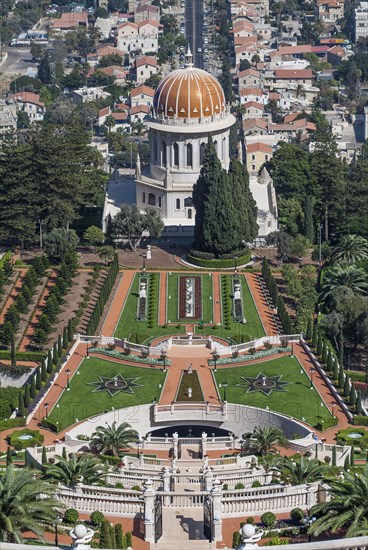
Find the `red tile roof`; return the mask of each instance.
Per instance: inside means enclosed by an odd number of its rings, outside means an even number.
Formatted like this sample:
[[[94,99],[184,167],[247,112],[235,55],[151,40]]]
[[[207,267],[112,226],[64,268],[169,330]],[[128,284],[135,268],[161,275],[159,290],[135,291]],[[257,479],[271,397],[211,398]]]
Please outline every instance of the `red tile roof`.
[[[150,110],[148,106],[144,105],[138,105],[134,107],[133,107],[129,110],[129,114],[132,115],[140,113],[144,113],[148,114]]]
[[[144,85],[140,85],[132,90],[130,93],[130,97],[135,97],[142,94],[147,95],[151,97],[154,97],[155,91],[154,89],[148,86]]]
[[[258,142],[254,143],[246,144],[246,152],[248,153],[261,152],[269,154],[272,154],[273,151],[271,146],[260,142]]]
[[[136,67],[139,67],[143,65],[150,65],[154,67],[157,67],[157,60],[155,57],[149,56],[145,56],[138,58],[136,61]]]
[[[20,92],[12,94],[11,96],[15,101],[23,103],[30,103],[38,105],[42,107],[46,106],[45,105],[44,103],[40,101],[40,96],[37,94],[29,92],[23,92],[25,91],[21,92]]]
[[[313,74],[312,69],[291,70],[281,69],[280,69],[275,71],[275,75],[276,79],[298,80],[307,79],[311,79],[313,78]]]

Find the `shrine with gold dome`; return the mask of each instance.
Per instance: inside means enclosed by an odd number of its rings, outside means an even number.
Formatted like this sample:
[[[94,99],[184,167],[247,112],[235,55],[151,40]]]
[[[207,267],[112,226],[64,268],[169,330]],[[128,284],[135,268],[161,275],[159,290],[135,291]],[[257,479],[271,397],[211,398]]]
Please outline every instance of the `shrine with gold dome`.
[[[223,168],[229,169],[229,135],[235,119],[226,103],[223,90],[218,80],[207,72],[193,66],[191,52],[187,52],[185,68],[173,71],[160,82],[155,94],[153,107],[145,122],[149,128],[150,146],[150,165],[146,173],[142,172],[138,162],[136,177],[136,203],[139,208],[155,207],[161,214],[166,226],[194,226],[195,212],[192,201],[192,189],[198,178],[200,172],[204,151],[209,135],[211,135]]]

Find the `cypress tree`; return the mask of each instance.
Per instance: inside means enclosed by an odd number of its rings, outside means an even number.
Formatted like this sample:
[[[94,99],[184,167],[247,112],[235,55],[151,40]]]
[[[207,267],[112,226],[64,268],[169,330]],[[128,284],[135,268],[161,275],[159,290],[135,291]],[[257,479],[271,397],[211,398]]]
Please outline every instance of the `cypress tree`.
[[[350,458],[351,457],[347,456],[344,463],[344,470],[346,471],[350,469]]]
[[[7,449],[6,458],[6,465],[7,467],[11,465],[13,460],[12,459],[12,455],[10,447],[8,445]]]
[[[110,549],[111,547],[110,527],[109,523],[105,520],[101,523],[100,532],[100,536],[99,547],[105,549]]]
[[[245,166],[234,157],[230,162],[228,175],[230,186],[230,196],[232,201],[233,211],[235,211],[236,216],[234,220],[235,243],[235,247],[239,246],[239,240],[236,241],[236,238],[250,242],[254,240],[258,233],[257,218],[257,206],[249,187],[249,175]],[[238,237],[235,236],[237,232]]]
[[[349,378],[346,374],[344,382],[344,395],[345,397],[349,397],[350,393],[350,383]]]
[[[30,405],[31,400],[30,393],[30,387],[28,383],[25,385],[24,394],[24,404],[27,409]]]
[[[328,365],[327,364],[329,349],[326,341],[323,341],[322,350],[322,355],[321,360],[324,365]]]
[[[57,366],[59,361],[58,358],[58,354],[57,343],[55,342],[53,346],[52,356],[52,360],[54,365]]]
[[[36,388],[38,391],[42,388],[42,384],[40,368],[37,368],[36,373]]]
[[[345,378],[346,378],[344,374],[343,370],[340,366],[339,372],[338,383],[339,388],[343,390],[344,388],[345,382]]]
[[[329,347],[328,351],[327,364],[327,370],[330,372],[332,372],[334,367],[334,363],[333,356],[331,349]]]
[[[32,374],[31,378],[30,395],[32,399],[36,396],[36,391],[35,376],[33,375]]]
[[[361,415],[362,413],[362,403],[361,390],[359,387],[357,395],[356,408],[356,413],[357,415]]]
[[[351,384],[351,386],[349,398],[350,405],[355,408],[357,397],[355,388],[353,384]]]
[[[314,232],[313,209],[313,198],[308,195],[305,202],[304,217],[304,233],[309,242],[313,244],[314,236]]]
[[[126,535],[126,546],[127,548],[132,547],[132,534],[131,532],[127,532]]]
[[[58,351],[58,355],[59,361],[62,357],[62,348],[63,350],[62,342],[62,338],[60,334],[58,337],[58,345],[57,343]]]
[[[18,396],[18,411],[17,416],[22,418],[23,417],[25,416],[24,402],[24,398],[22,393],[19,393]]]
[[[42,447],[42,460],[41,458],[42,465],[46,465],[47,463],[47,455],[46,448],[44,447]]]
[[[318,334],[317,330],[317,326],[315,323],[313,327],[312,338],[312,342],[311,344],[314,349],[317,347]]]
[[[337,458],[336,446],[334,445],[333,444],[332,453],[332,466],[336,466]]]
[[[50,349],[47,356],[47,373],[50,374],[51,374],[53,370],[53,366],[52,353]]]
[[[115,536],[116,548],[122,550],[124,550],[124,537],[123,533],[122,526],[121,524],[116,524],[115,527]]]
[[[67,456],[66,448],[64,446],[62,449],[62,458],[66,460],[67,460],[68,457]]]
[[[350,461],[350,466],[353,467],[355,466],[355,458],[354,453],[355,455],[354,446],[351,446]]]
[[[318,333],[317,342],[316,352],[319,357],[321,357],[322,353],[322,337],[320,333]]]
[[[311,317],[308,318],[306,333],[306,340],[309,342],[311,340],[312,336],[313,326],[313,322]]]
[[[109,525],[110,534],[111,542],[111,548],[114,549],[116,548],[116,541],[115,534],[115,530],[113,525]]]
[[[41,368],[41,377],[43,382],[45,382],[47,378],[47,374],[46,363],[45,359],[42,359]]]
[[[339,372],[338,363],[336,359],[334,357],[333,359],[333,380],[337,381],[339,376]]]
[[[62,341],[63,343],[63,347],[65,350],[68,346],[69,342],[67,328],[68,327],[64,326],[63,333],[63,337]]]
[[[72,320],[70,319],[68,323],[67,332],[68,330],[68,337],[69,343],[71,342],[73,338],[74,328],[74,324]]]
[[[13,337],[11,340],[11,365],[12,367],[16,367],[16,354],[15,339],[15,335],[13,335]]]

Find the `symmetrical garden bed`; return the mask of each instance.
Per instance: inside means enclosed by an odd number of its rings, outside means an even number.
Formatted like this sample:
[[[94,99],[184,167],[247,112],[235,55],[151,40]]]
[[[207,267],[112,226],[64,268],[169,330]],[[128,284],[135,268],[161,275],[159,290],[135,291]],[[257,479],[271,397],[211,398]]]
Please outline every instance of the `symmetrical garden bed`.
[[[190,274],[170,273],[167,277],[167,323],[202,321],[209,323],[213,323],[213,288],[212,275],[206,274],[199,275],[195,274]]]
[[[179,316],[181,319],[190,318],[200,319],[202,312],[202,306],[201,285],[202,279],[198,276],[193,277],[181,276],[179,278]]]
[[[183,371],[181,377],[177,392],[175,399],[176,402],[203,402],[204,398],[202,390],[197,372],[194,370],[191,372],[187,371]],[[190,393],[189,389],[192,389],[190,398]]]

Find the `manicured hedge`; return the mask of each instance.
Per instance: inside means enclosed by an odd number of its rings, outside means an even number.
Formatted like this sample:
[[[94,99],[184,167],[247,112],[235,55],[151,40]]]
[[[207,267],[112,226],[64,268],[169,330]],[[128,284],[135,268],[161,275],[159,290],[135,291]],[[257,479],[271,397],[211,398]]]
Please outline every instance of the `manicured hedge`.
[[[278,315],[281,321],[285,334],[292,334],[294,329],[293,324],[287,311],[285,305],[283,298],[279,294],[276,281],[272,274],[271,270],[268,264],[266,259],[264,257],[262,265],[262,275],[274,303],[277,307],[278,311]]]
[[[17,417],[17,418],[0,421],[0,432],[4,430],[10,429],[12,428],[21,427],[25,426],[26,420],[25,418]]]
[[[22,389],[13,387],[8,387],[4,388],[0,388],[0,420],[4,420],[8,419],[16,407],[18,407],[19,399],[19,394],[22,393]]]
[[[44,440],[44,436],[37,430],[23,429],[25,430],[19,430],[15,431],[8,437],[8,441],[16,450],[20,450],[25,449],[29,447],[39,446],[43,444]],[[28,435],[32,437],[32,439],[23,440],[19,438],[24,435]]]
[[[44,428],[48,429],[55,433],[57,433],[58,429],[56,422],[53,421],[48,418],[43,418],[41,422],[41,426]]]
[[[105,281],[101,289],[100,294],[98,298],[94,308],[86,330],[87,335],[93,335],[97,329],[104,307],[109,297],[119,271],[118,258],[116,254],[113,261],[110,265],[109,271]]]
[[[46,354],[42,352],[21,352],[17,351],[16,356],[18,361],[27,361],[42,362],[42,361],[46,356]],[[9,350],[0,350],[0,359],[11,360],[11,351]]]
[[[353,421],[355,426],[356,425],[368,426],[368,416],[359,415],[355,415]]]
[[[366,377],[365,373],[350,371],[346,370],[345,373],[352,381],[365,382],[366,378]]]
[[[230,268],[235,266],[235,262],[233,258],[227,259],[206,259],[197,257],[190,253],[186,255],[187,262],[191,263],[200,267],[211,268]],[[237,258],[237,266],[243,265],[249,262],[251,257],[250,251],[248,249],[247,253]]]

